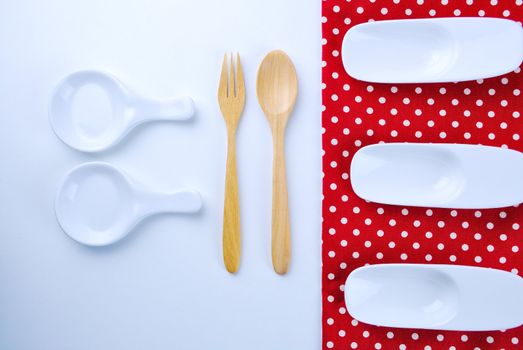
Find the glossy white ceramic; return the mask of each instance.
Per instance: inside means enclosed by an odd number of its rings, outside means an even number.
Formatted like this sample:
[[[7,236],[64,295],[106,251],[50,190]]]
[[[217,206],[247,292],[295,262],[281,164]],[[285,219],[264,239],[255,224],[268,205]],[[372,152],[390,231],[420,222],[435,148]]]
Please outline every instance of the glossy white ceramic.
[[[146,99],[133,93],[115,78],[110,75],[96,71],[81,71],[73,74],[64,79],[56,88],[51,98],[49,109],[49,116],[51,125],[57,136],[65,143],[71,147],[84,152],[95,152],[105,150],[119,141],[131,130],[138,125],[148,121],[163,120],[179,121],[190,119],[194,113],[194,102],[188,97],[162,101]]]
[[[345,286],[345,299],[347,310],[351,316],[362,322],[374,325],[392,327],[446,330],[477,331],[502,330],[517,327],[523,324],[523,279],[515,274],[500,270],[466,266],[410,264],[383,264],[362,267],[355,270],[348,277]]]
[[[523,202],[523,153],[503,148],[485,146],[457,144],[390,143],[367,146],[356,152],[351,163],[350,176],[353,189],[358,196],[369,201],[386,204],[409,206],[468,209],[497,208],[515,205]]]
[[[58,220],[65,233],[80,243],[92,246],[104,246],[115,242],[121,239],[139,222],[148,216],[160,213],[193,213],[199,211],[202,205],[202,199],[197,191],[185,191],[169,194],[151,192],[116,168],[106,163],[98,162],[93,162],[80,165],[73,169],[65,178],[56,198],[55,209]]]
[[[388,20],[365,23],[354,26],[345,35],[342,47],[342,58],[345,69],[350,76],[359,80],[381,83],[420,83],[465,81],[493,77],[513,71],[520,65],[523,59],[523,30],[520,23],[506,19],[490,18],[436,18],[430,19]]]

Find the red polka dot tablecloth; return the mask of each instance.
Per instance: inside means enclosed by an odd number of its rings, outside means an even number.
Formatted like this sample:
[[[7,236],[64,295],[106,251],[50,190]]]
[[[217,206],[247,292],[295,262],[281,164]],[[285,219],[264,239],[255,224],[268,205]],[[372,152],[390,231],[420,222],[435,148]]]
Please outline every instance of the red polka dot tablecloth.
[[[352,157],[360,147],[381,142],[434,142],[480,144],[505,147],[523,151],[523,95],[523,75],[520,68],[504,76],[471,82],[436,84],[416,84],[404,85],[370,84],[352,79],[344,72],[341,56],[341,46],[344,35],[351,26],[374,20],[465,16],[509,18],[518,21],[523,20],[523,0],[324,0],[322,21],[323,35],[323,172],[323,318],[323,349],[413,349],[434,350],[523,349],[523,327],[504,331],[488,332],[458,332],[387,328],[368,325],[352,319],[345,308],[343,290],[346,279],[352,270],[365,264],[402,263],[456,264],[496,268],[519,274],[523,273],[523,206],[486,210],[453,210],[389,206],[366,202],[355,195],[351,187],[349,170]]]

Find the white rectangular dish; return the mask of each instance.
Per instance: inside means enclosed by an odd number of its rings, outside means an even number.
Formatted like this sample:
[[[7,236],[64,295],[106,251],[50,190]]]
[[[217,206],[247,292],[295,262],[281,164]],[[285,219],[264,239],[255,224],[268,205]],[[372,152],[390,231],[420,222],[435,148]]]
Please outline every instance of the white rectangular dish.
[[[342,58],[345,69],[349,75],[358,80],[380,83],[425,83],[466,81],[487,78],[505,74],[516,69],[523,60],[523,30],[520,23],[506,19],[490,18],[468,18],[445,18],[377,21],[357,25],[348,30],[344,38],[342,50]]]
[[[523,323],[523,279],[515,274],[501,270],[467,266],[412,264],[382,264],[362,267],[355,270],[348,277],[345,286],[345,302],[350,315],[361,322],[381,326],[404,328],[471,331],[481,331],[500,330],[518,327]]]
[[[456,144],[391,143],[387,144],[377,144],[364,147],[355,154],[351,164],[350,176],[353,190],[359,197],[372,202],[395,205],[444,208],[469,209],[500,208],[519,204],[523,202],[523,154],[517,151],[503,148],[475,145]]]

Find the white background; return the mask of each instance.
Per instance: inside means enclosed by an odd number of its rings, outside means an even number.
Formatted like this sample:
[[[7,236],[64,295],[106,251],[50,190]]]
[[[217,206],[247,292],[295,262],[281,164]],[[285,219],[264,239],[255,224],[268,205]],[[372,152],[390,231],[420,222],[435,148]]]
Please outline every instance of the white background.
[[[321,213],[320,104],[320,0],[168,0],[0,1],[0,349],[12,350],[215,349],[313,350],[321,347],[320,240]],[[121,242],[106,248],[87,248],[73,241],[60,230],[53,212],[53,199],[63,175],[76,164],[96,160],[108,161],[154,189],[166,192],[185,187],[199,188],[205,200],[203,212],[195,216],[159,216],[146,221]],[[162,123],[143,125],[112,150],[95,155],[81,154],[57,140],[48,123],[47,104],[50,93],[59,80],[72,72],[87,69],[108,71],[145,96],[160,98],[189,95],[195,100],[198,110],[195,120],[184,124]],[[299,76],[300,95],[287,131],[287,157],[293,249],[292,265],[288,276],[281,277],[273,273],[270,256],[270,230],[272,145],[270,131],[255,97],[256,68],[268,50],[283,48],[294,60]],[[242,54],[247,86],[247,104],[238,132],[238,158],[243,238],[242,268],[236,276],[229,275],[222,265],[221,238],[226,134],[216,99],[219,71],[224,51],[237,50]]]

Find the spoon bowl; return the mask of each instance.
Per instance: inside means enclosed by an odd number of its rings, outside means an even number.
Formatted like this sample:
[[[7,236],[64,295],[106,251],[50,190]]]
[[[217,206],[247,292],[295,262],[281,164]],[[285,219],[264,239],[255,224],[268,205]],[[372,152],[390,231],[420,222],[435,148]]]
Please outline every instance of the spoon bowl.
[[[286,121],[295,104],[297,96],[298,88],[297,76],[294,64],[286,53],[279,50],[271,52],[265,57],[260,66],[258,71],[257,88],[257,94],[260,105],[270,123],[282,122],[281,118]]]

